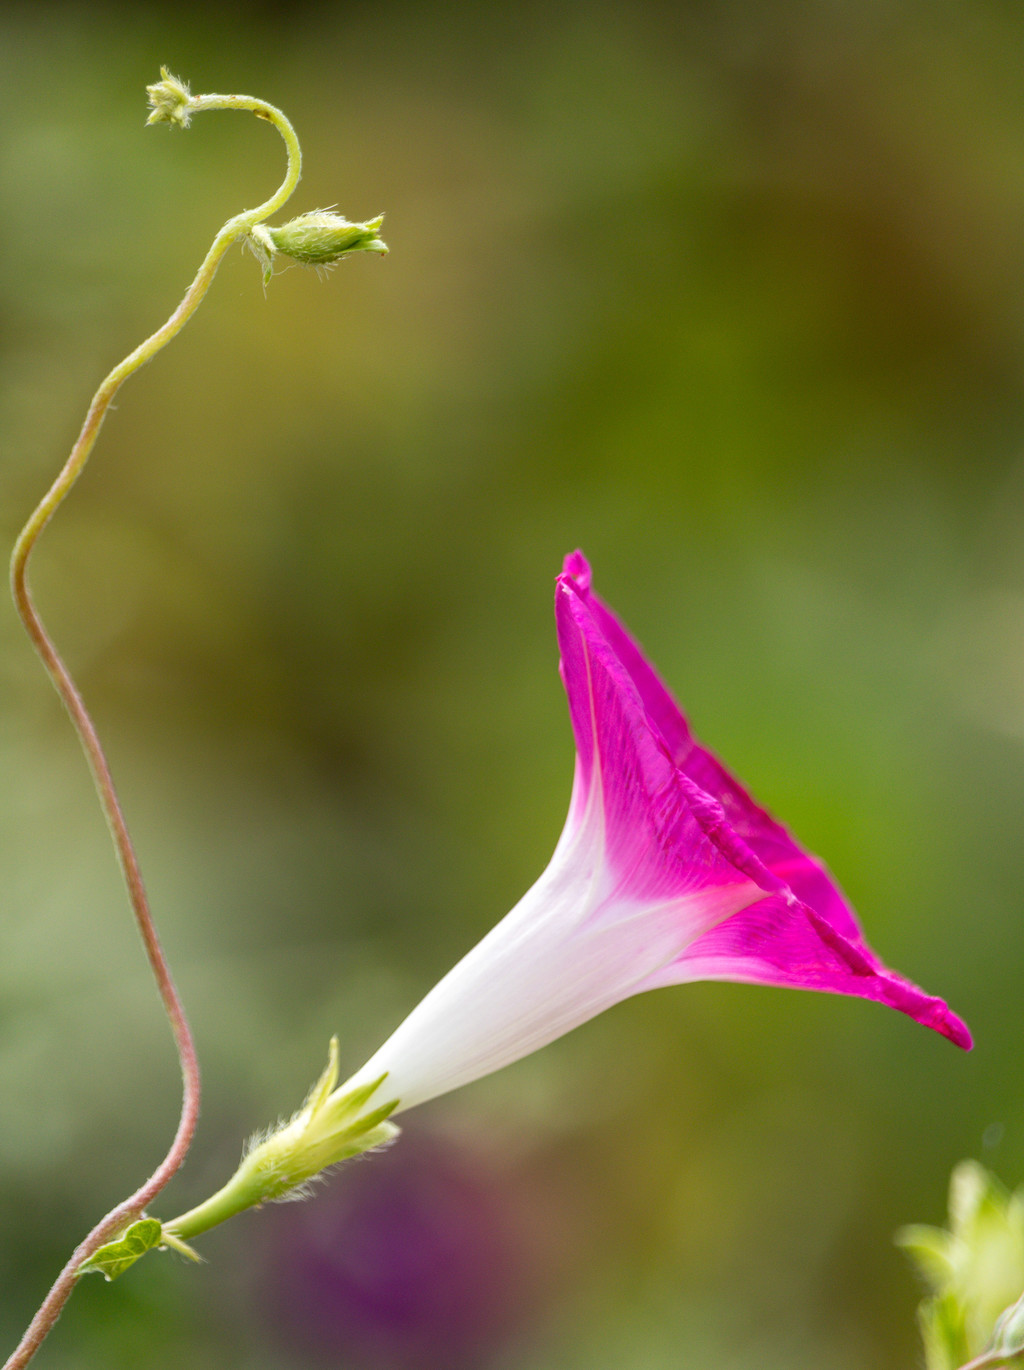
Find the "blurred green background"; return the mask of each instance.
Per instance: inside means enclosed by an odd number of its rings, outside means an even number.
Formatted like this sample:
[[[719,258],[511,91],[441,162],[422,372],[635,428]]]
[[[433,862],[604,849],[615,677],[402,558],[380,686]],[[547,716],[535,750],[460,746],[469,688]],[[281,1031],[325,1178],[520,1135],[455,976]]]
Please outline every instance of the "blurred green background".
[[[221,5],[9,6],[1,13],[0,518],[8,544],[71,444],[96,382],[174,307],[220,222],[269,194],[284,166],[274,131],[243,115],[203,115],[186,134],[144,126],[144,88],[164,61],[198,90],[245,91],[282,105],[301,134],[307,169],[289,212],[335,204],[354,219],[385,211],[389,258],[348,260],[327,281],[295,268],[263,290],[255,261],[234,251],[187,333],[124,389],[87,473],[38,550],[33,584],[105,736],[205,1067],[205,1107],[193,1156],[154,1211],[165,1218],[206,1196],[233,1168],[244,1135],[296,1107],[338,1031],[345,1065],[357,1067],[423,993],[521,894],[548,861],[567,805],[573,757],[551,619],[552,578],[575,545],[688,710],[698,733],[835,870],[881,956],[962,1013],[979,1042],[971,1057],[871,1003],[740,986],[694,985],[634,999],[513,1069],[408,1115],[399,1145],[334,1177],[315,1201],[244,1216],[203,1240],[204,1268],[153,1256],[116,1286],[83,1281],[39,1366],[343,1367],[347,1370],[862,1370],[917,1365],[916,1283],[890,1236],[902,1222],[941,1220],[951,1164],[977,1155],[1012,1184],[1024,1178],[1021,1012],[1024,724],[1024,12],[1016,0],[687,0],[683,3]],[[162,1156],[179,1108],[176,1066],[77,745],[9,607],[0,607],[0,1335],[12,1345],[72,1244]]]

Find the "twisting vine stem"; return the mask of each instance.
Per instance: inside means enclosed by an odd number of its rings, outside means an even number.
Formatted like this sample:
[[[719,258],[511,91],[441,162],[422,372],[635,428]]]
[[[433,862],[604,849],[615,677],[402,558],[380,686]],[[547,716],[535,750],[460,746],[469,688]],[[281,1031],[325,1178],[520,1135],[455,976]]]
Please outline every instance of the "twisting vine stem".
[[[16,540],[11,563],[11,589],[20,618],[67,710],[87,758],[115,846],[135,918],[176,1043],[183,1079],[183,1098],[179,1124],[168,1153],[149,1179],[101,1220],[74,1250],[3,1370],[21,1370],[36,1353],[70,1295],[85,1261],[133,1220],[138,1218],[181,1166],[191,1143],[199,1111],[200,1078],[193,1038],[156,931],[135,852],[102,746],[80,693],[45,628],[33,602],[26,573],[37,540],[83,470],[111,402],[122,384],[178,334],[201,303],[228,248],[275,212],[289,199],[300,177],[301,151],[292,125],[280,110],[263,101],[246,96],[209,94],[192,97],[187,87],[163,70],[161,82],[148,89],[153,110],[149,121],[186,125],[191,114],[220,108],[249,111],[275,125],[286,143],[288,168],[280,188],[264,204],[233,217],[219,231],[185,296],[168,321],[115,367],[97,389],[70,457]]]

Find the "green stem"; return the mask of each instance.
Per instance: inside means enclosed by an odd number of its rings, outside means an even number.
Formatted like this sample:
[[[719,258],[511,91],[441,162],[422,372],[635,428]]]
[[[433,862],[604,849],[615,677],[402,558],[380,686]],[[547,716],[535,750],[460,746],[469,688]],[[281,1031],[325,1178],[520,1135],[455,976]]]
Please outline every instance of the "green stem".
[[[174,1237],[188,1242],[248,1208],[258,1206],[263,1198],[258,1185],[254,1183],[252,1177],[246,1174],[243,1166],[221,1189],[197,1206],[164,1226],[164,1231]]]
[[[11,591],[21,620],[66,708],[85,753],[114,842],[131,906],[174,1035],[183,1078],[183,1098],[178,1128],[165,1159],[138,1190],[105,1216],[76,1248],[2,1370],[21,1370],[35,1355],[74,1288],[83,1262],[129,1223],[138,1218],[179,1169],[190,1146],[199,1112],[200,1082],[196,1052],[185,1012],[158,938],[134,848],[101,743],[81,695],[35,608],[28,581],[28,564],[37,540],[85,467],[110,404],[124,381],[153,357],[178,334],[201,303],[229,246],[279,209],[292,194],[301,173],[301,152],[293,127],[281,111],[263,101],[245,96],[210,94],[187,98],[187,109],[193,113],[217,109],[246,110],[274,124],[286,143],[288,167],[281,186],[266,202],[229,220],[217,235],[180,305],[163,325],[113,369],[97,390],[70,457],[17,538],[11,561]]]

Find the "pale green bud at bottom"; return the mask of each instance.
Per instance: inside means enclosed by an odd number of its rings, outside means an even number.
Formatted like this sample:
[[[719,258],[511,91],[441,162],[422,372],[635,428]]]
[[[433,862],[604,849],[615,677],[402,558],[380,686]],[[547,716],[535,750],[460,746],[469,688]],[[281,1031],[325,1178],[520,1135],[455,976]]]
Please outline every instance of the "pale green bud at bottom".
[[[1024,1294],[1021,1299],[1004,1311],[996,1323],[993,1335],[992,1344],[993,1353],[1009,1358],[1019,1356],[1024,1352]]]

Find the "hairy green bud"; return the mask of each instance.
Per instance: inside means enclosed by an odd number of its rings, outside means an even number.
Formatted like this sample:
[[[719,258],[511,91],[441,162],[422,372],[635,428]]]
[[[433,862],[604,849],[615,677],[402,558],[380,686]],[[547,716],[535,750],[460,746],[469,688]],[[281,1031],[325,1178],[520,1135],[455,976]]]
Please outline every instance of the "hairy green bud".
[[[265,283],[269,279],[277,256],[319,268],[329,268],[342,259],[357,252],[388,253],[387,245],[378,237],[384,215],[365,222],[352,222],[328,210],[317,210],[299,216],[280,226],[256,225],[249,234],[249,245],[263,266]]]
[[[290,1120],[250,1139],[237,1172],[224,1187],[198,1207],[163,1226],[162,1241],[170,1246],[194,1237],[239,1212],[266,1202],[305,1197],[310,1191],[310,1182],[324,1171],[348,1159],[385,1145],[398,1136],[399,1129],[387,1119],[398,1106],[398,1098],[368,1109],[369,1101],[386,1077],[380,1077],[357,1089],[338,1088],[338,1041],[331,1038],[328,1065],[299,1110]]]
[[[366,1111],[365,1105],[383,1081],[384,1076],[354,1091],[338,1090],[338,1042],[335,1036],[330,1042],[328,1064],[303,1105],[288,1123],[251,1138],[239,1172],[259,1195],[259,1202],[304,1195],[306,1183],[329,1167],[393,1140],[398,1134],[398,1128],[386,1120],[400,1102],[396,1099]]]
[[[184,128],[188,126],[190,114],[191,94],[188,85],[171,74],[167,68],[162,65],[160,81],[146,88],[151,111],[146,124],[165,122]]]

